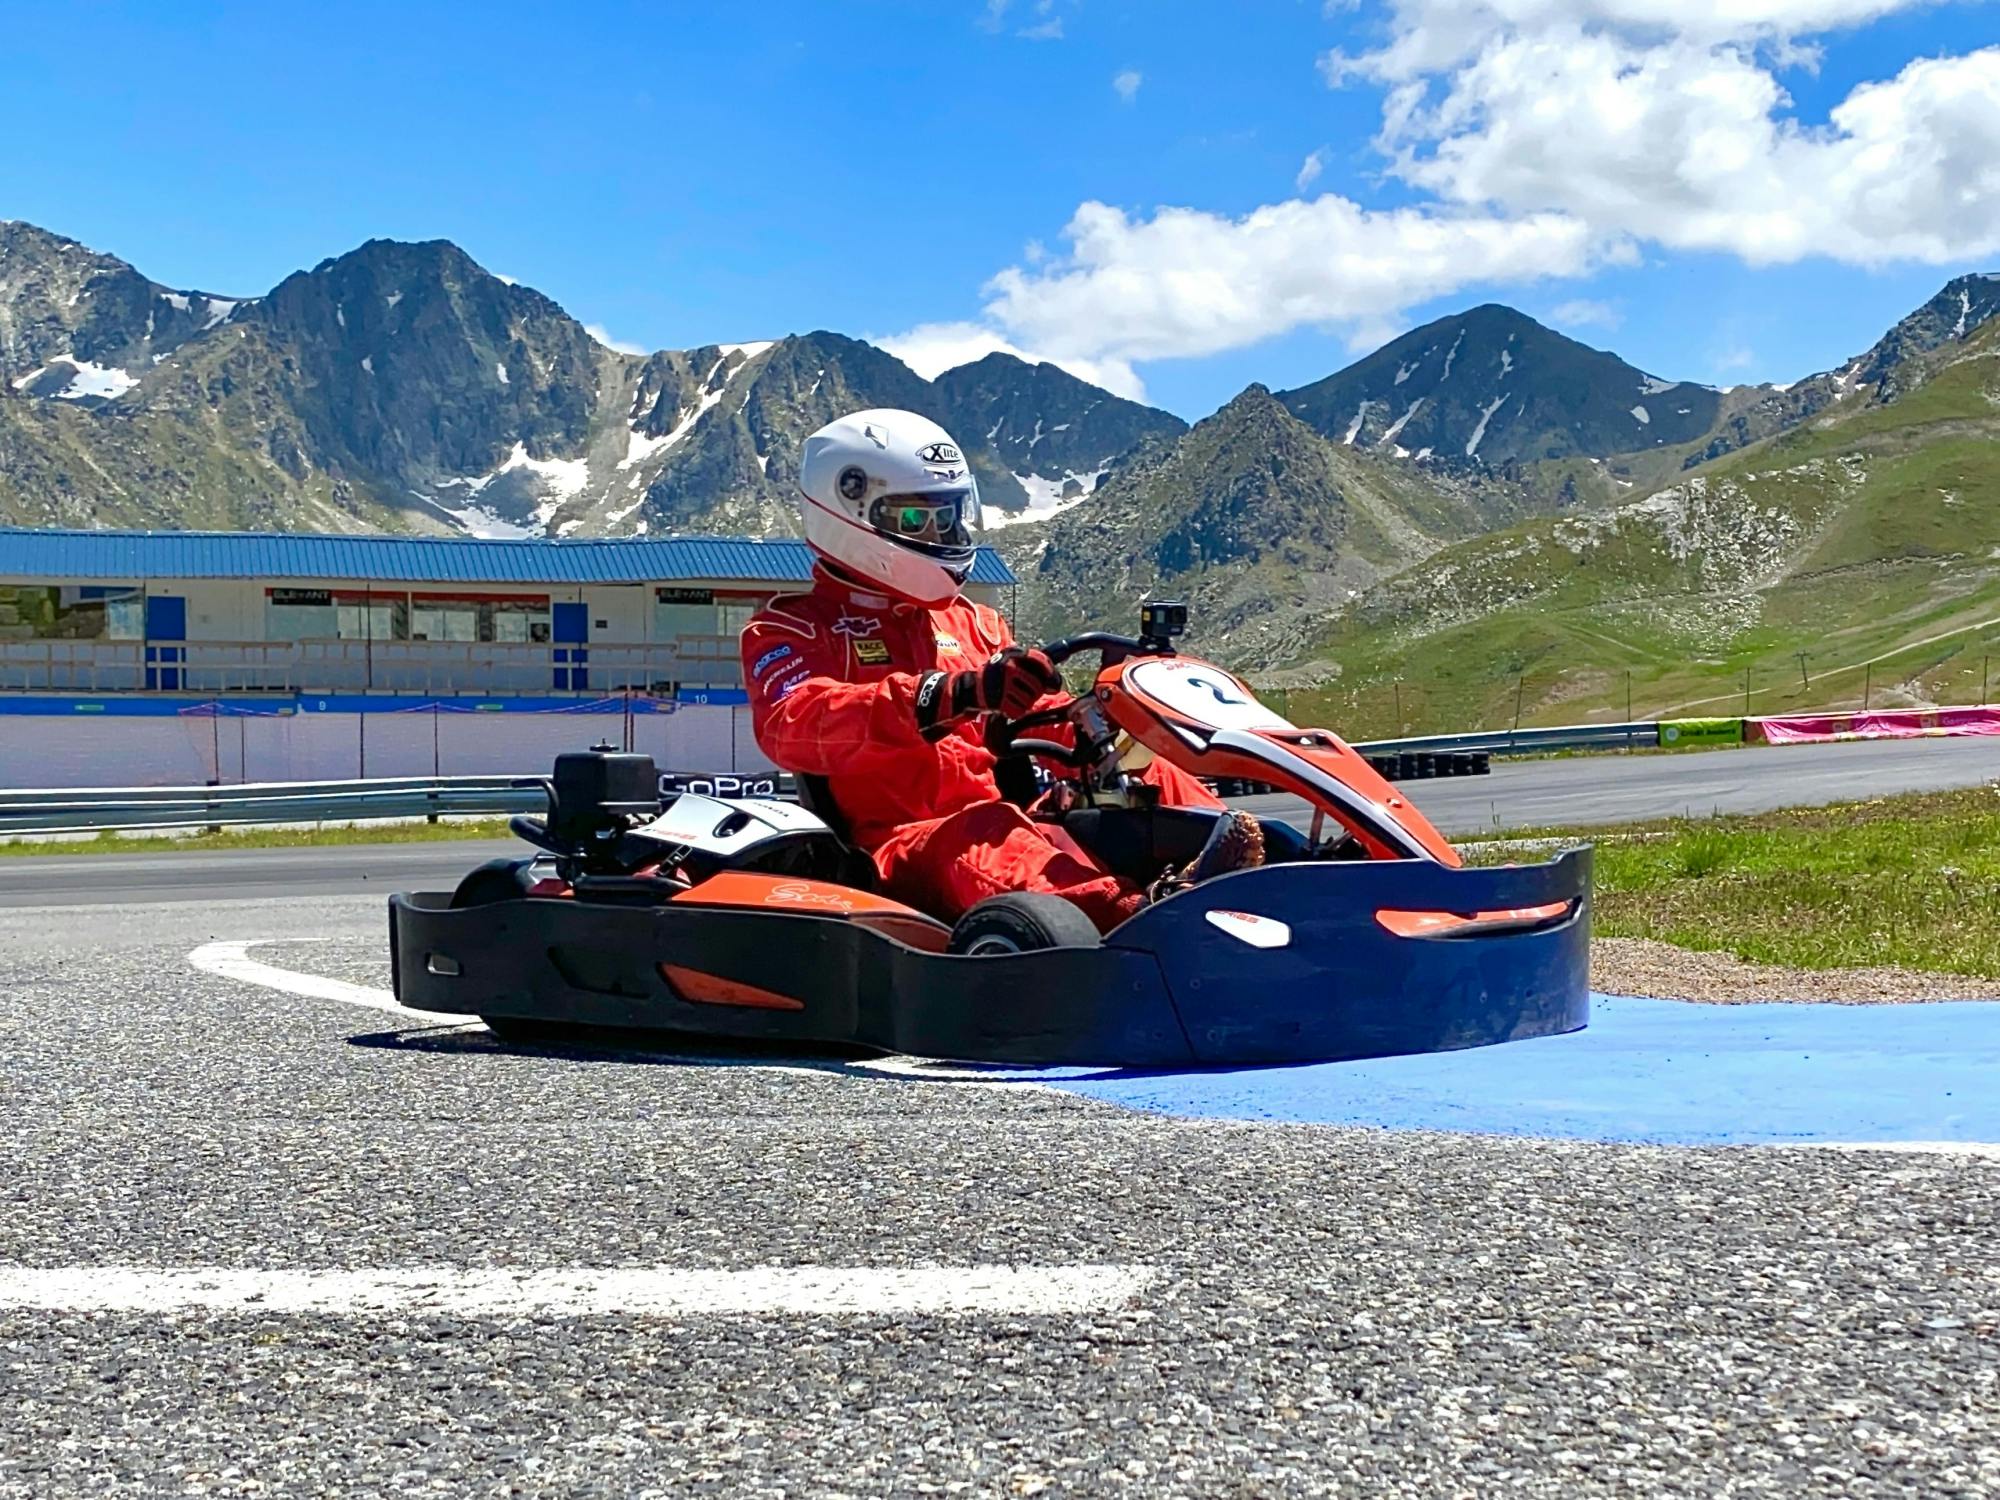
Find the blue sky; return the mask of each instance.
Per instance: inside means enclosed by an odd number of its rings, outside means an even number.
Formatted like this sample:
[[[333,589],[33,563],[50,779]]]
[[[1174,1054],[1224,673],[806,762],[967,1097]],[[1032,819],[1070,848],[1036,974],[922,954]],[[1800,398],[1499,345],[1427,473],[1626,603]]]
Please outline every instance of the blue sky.
[[[1958,271],[2000,269],[2000,27],[1991,5],[1859,0],[1371,0],[1351,8],[1298,0],[1206,4],[1105,0],[716,4],[32,5],[0,0],[14,147],[0,157],[0,216],[25,218],[119,255],[166,284],[247,295],[371,237],[448,238],[622,342],[668,348],[826,327],[887,340],[915,362],[1000,346],[1057,358],[1195,418],[1255,379],[1279,388],[1321,377],[1400,329],[1479,301],[1504,300],[1661,375],[1727,383],[1791,379],[1853,355]],[[1425,101],[1385,136],[1385,103]]]

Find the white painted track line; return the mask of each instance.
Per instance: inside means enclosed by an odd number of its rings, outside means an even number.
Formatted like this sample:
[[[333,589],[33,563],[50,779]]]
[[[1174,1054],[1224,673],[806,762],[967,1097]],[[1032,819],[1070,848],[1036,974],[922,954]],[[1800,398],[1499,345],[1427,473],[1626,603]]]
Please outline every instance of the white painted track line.
[[[422,1022],[477,1025],[476,1018],[456,1013],[431,1012],[400,1006],[391,992],[334,979],[277,968],[248,956],[248,949],[273,940],[212,941],[189,954],[189,962],[199,970],[252,985],[302,997],[327,1000],[379,1010]]]
[[[0,1307],[66,1312],[156,1314],[189,1309],[257,1314],[496,1316],[847,1317],[1073,1314],[1122,1306],[1147,1287],[1159,1273],[1145,1266],[1024,1267],[975,1265],[929,1268],[763,1267],[745,1270],[642,1268],[483,1269],[435,1267],[359,1270],[263,1270],[98,1266],[51,1268],[0,1267]]]
[[[467,1014],[433,1012],[401,1006],[390,991],[277,967],[248,956],[249,949],[278,939],[213,941],[190,952],[188,962],[198,970],[281,993],[369,1008],[422,1024],[444,1024],[484,1031],[483,1022]],[[977,1069],[959,1068],[922,1059],[891,1057],[855,1061],[835,1066],[815,1068],[763,1062],[730,1063],[769,1071],[824,1079],[857,1072],[925,1080],[943,1086],[1056,1092],[1047,1085],[1030,1081],[991,1078]],[[714,1058],[687,1058],[690,1063],[715,1063]],[[667,1048],[648,1055],[681,1056]]]

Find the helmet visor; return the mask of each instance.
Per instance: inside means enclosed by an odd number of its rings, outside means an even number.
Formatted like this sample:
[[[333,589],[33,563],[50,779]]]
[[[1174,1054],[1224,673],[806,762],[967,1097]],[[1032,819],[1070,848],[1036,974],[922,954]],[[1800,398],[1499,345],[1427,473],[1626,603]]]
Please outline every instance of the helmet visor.
[[[977,491],[969,488],[881,496],[871,503],[869,514],[871,527],[902,544],[958,550],[973,546],[971,528],[977,514]]]

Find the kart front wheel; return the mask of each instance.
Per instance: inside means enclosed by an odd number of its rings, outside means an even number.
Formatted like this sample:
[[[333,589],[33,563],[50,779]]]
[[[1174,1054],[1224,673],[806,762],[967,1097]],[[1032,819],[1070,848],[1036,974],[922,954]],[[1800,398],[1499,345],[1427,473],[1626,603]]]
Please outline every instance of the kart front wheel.
[[[1094,947],[1101,941],[1097,928],[1079,908],[1064,898],[1042,893],[1009,893],[984,900],[969,910],[953,928],[948,947],[950,953],[969,956],[997,956],[1059,948]]]
[[[496,858],[477,867],[463,878],[453,893],[450,906],[455,910],[490,905],[505,901],[521,899],[526,893],[521,879],[525,861]]]

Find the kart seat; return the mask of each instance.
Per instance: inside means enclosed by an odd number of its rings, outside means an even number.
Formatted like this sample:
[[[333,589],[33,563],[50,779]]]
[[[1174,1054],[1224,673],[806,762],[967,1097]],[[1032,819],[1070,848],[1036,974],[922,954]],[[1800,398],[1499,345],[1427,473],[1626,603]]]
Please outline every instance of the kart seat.
[[[845,855],[842,883],[864,890],[874,890],[879,878],[873,859],[854,845],[851,826],[834,799],[828,778],[818,775],[798,774],[794,777],[799,805],[823,822],[839,843]]]

